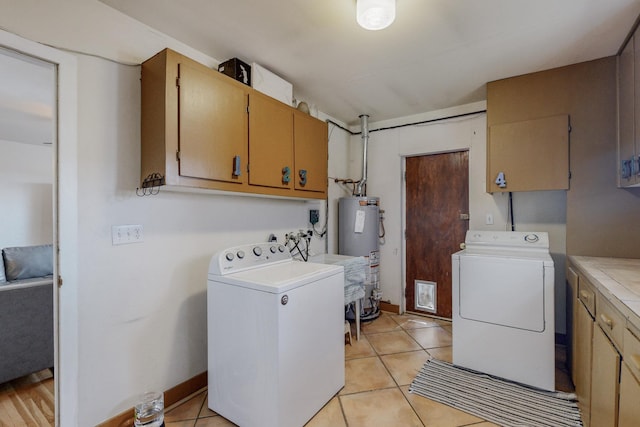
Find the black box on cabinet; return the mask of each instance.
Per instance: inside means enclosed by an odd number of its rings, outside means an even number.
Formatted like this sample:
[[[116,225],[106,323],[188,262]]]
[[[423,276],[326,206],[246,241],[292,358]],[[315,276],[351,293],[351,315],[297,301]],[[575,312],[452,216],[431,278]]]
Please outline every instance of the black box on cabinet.
[[[237,58],[233,58],[221,63],[218,67],[218,71],[235,79],[236,80],[249,86],[251,86],[251,66],[242,61]]]

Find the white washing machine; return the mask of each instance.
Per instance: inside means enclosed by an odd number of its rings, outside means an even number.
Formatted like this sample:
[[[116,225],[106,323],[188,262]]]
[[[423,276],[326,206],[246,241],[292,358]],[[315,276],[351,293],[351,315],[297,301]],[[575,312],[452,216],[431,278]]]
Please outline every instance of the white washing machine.
[[[212,257],[209,268],[207,293],[208,331],[208,407],[241,427],[301,427],[344,386],[344,271],[342,266],[309,263],[293,260],[285,246],[271,243],[262,243],[234,247],[220,252]]]
[[[547,390],[555,390],[554,267],[549,251],[548,234],[544,232],[468,231],[465,240],[465,249],[452,255],[453,357],[453,364]]]

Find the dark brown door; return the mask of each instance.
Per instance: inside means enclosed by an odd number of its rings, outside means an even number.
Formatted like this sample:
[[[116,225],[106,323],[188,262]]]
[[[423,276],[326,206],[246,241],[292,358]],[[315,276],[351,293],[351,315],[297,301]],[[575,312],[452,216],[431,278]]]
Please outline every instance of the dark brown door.
[[[444,318],[451,318],[452,313],[451,290],[451,255],[460,249],[460,243],[464,242],[466,232],[468,228],[468,218],[469,198],[468,151],[455,152],[406,158],[406,310],[410,311],[431,313]],[[422,307],[431,305],[422,303],[424,299],[422,295],[418,305],[416,304],[415,282],[420,281],[420,289],[432,289],[431,282],[435,283],[436,294],[434,311]]]

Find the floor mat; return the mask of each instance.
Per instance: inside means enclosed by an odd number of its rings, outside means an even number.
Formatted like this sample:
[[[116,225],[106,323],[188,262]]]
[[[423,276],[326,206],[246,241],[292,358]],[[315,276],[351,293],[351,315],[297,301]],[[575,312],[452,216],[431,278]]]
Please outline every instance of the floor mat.
[[[582,426],[575,394],[540,390],[478,372],[458,367],[446,362],[431,358],[425,364],[412,383],[409,389],[410,392],[453,407],[505,427],[541,427]]]

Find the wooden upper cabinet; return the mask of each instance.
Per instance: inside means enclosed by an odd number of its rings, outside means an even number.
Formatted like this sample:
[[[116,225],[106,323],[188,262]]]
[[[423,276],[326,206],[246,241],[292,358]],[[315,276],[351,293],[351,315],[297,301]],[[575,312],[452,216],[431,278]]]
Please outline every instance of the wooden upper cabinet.
[[[487,192],[505,192],[547,190],[565,190],[569,188],[569,115],[564,115],[554,116],[512,123],[496,124],[489,127],[487,151]],[[503,184],[501,187],[499,178],[502,178]]]
[[[178,83],[179,97],[179,175],[184,176],[242,184],[247,181],[247,142],[248,132],[247,93],[237,86],[231,85],[216,73],[205,67],[187,62],[180,62],[179,67],[179,79]]]
[[[326,192],[327,187],[328,136],[328,128],[326,122],[321,121],[305,113],[296,110],[294,113],[294,125],[295,187],[298,190],[318,192]]]
[[[278,197],[294,197],[308,199],[326,199],[327,169],[327,127],[325,123],[309,116],[297,118],[294,143],[294,118],[298,111],[229,77],[169,49],[165,49],[142,63],[141,94],[141,179],[143,188],[165,185],[175,187],[217,190],[261,194]],[[301,170],[306,171],[306,183],[300,183]]]
[[[637,180],[636,175],[632,170],[635,162],[635,114],[634,71],[635,66],[634,61],[634,38],[631,38],[621,54],[618,58],[618,164],[618,185],[622,187],[635,184]]]
[[[290,189],[294,189],[293,117],[291,108],[276,100],[260,93],[254,92],[250,95],[249,116],[249,161],[250,177],[249,181],[251,185]]]

